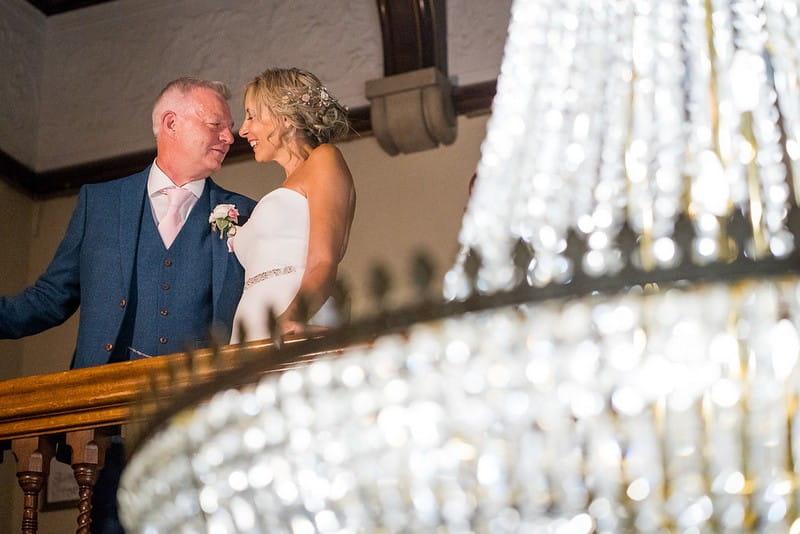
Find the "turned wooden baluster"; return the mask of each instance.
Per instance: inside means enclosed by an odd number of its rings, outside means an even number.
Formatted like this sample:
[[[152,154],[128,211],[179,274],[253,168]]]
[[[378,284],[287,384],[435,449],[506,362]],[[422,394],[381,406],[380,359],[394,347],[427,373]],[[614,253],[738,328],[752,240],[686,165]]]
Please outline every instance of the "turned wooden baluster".
[[[79,487],[78,522],[77,534],[88,534],[90,530],[92,505],[91,504],[93,489],[99,473],[103,466],[105,455],[110,439],[107,433],[101,429],[97,430],[91,429],[67,433],[66,440],[72,451],[72,467]]]
[[[55,451],[55,445],[52,439],[46,437],[19,438],[12,441],[12,451],[16,460],[18,481],[24,493],[24,504],[21,534],[36,534],[38,529],[39,494],[49,474],[50,463]]]

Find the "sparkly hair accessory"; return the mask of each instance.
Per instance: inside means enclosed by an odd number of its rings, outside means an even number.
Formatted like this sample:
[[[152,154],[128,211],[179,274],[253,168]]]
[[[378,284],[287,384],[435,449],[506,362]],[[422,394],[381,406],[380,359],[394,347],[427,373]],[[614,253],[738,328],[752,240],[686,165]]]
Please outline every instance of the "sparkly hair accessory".
[[[325,86],[307,87],[305,91],[298,97],[296,92],[289,90],[282,98],[283,103],[288,103],[293,100],[299,100],[304,105],[318,110],[318,114],[324,112],[331,104],[336,102],[336,98],[332,97]]]

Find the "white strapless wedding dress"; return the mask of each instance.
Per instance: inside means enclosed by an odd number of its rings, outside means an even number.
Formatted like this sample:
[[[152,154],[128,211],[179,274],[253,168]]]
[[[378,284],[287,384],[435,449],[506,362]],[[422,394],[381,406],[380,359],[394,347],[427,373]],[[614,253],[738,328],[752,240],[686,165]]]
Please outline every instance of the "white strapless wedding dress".
[[[297,294],[305,269],[308,245],[309,225],[308,203],[305,196],[292,189],[280,187],[265,195],[258,203],[247,222],[238,229],[233,241],[234,252],[245,271],[245,283],[243,293],[234,317],[231,344],[271,337],[268,325],[268,310],[272,309],[277,317],[284,312]],[[332,302],[330,298],[309,323],[326,326],[336,326],[336,313]]]

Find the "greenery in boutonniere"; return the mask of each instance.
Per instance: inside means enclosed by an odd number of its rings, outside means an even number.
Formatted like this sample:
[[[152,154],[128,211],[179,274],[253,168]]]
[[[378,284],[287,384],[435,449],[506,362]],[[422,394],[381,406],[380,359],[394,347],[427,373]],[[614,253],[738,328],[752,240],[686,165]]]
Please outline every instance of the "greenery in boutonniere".
[[[226,236],[231,237],[235,235],[237,229],[238,217],[239,213],[234,204],[219,204],[214,208],[209,217],[209,223],[211,223],[212,231],[218,231],[221,239]]]

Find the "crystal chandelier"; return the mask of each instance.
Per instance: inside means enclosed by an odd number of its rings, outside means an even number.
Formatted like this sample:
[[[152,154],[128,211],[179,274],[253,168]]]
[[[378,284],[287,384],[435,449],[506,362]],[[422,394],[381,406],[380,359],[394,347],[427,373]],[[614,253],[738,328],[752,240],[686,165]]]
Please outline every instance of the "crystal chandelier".
[[[796,0],[517,0],[514,4],[502,68],[474,191],[459,237],[463,252],[445,278],[446,303],[421,307],[337,332],[313,345],[282,348],[274,362],[251,362],[216,384],[210,399],[173,406],[138,446],[123,476],[119,498],[123,522],[131,531],[147,533],[352,532],[800,532],[800,414],[797,409],[800,384],[799,184],[800,174],[800,3]],[[333,358],[309,358],[282,372],[263,374],[318,346],[346,345],[365,331],[376,341]]]

